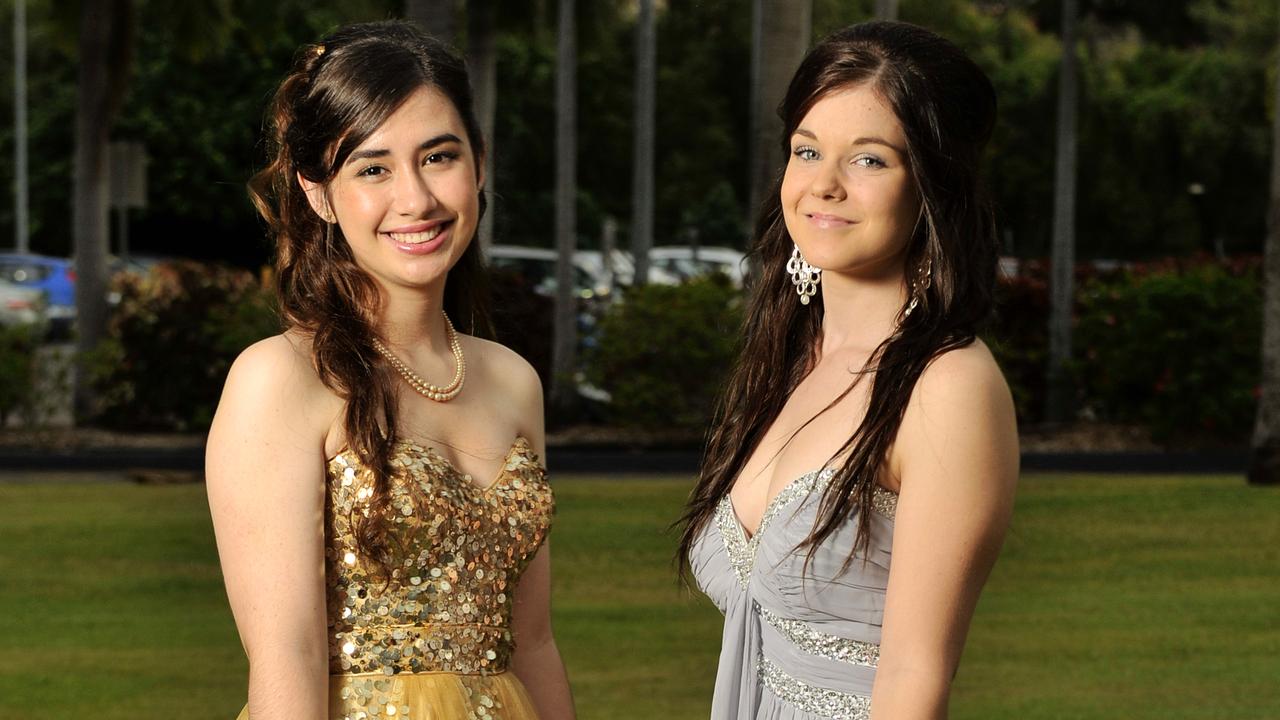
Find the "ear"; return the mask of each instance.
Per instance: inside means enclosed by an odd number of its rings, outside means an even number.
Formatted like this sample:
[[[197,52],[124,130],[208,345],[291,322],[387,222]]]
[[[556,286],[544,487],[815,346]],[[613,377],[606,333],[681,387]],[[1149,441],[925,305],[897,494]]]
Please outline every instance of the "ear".
[[[325,192],[324,186],[307,180],[299,173],[296,177],[313,210],[324,222],[332,224],[336,222],[336,217],[333,212]]]
[[[484,190],[486,178],[485,174],[487,157],[485,153],[481,152],[476,155],[476,166],[477,188],[479,190]]]

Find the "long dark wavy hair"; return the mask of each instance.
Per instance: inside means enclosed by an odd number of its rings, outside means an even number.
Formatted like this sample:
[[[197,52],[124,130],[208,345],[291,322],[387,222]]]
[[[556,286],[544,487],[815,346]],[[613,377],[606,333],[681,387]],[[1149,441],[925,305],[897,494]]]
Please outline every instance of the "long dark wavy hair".
[[[871,506],[872,495],[918,378],[935,356],[970,344],[992,310],[998,253],[993,214],[979,178],[980,157],[996,122],[996,94],[987,76],[957,46],[932,32],[906,23],[872,22],[848,27],[829,36],[810,51],[797,70],[778,110],[784,125],[782,152],[787,155],[791,136],[811,107],[829,94],[867,83],[895,113],[905,133],[910,174],[922,203],[921,219],[907,245],[905,263],[908,277],[929,267],[929,286],[919,294],[919,304],[909,315],[900,311],[896,330],[878,346],[849,387],[826,407],[830,409],[866,376],[873,379],[865,418],[826,464],[848,452],[823,494],[813,528],[801,544],[811,560],[817,546],[852,517],[858,516],[857,536],[845,566],[869,543],[870,513],[858,511]],[[754,281],[743,325],[743,346],[720,401],[708,439],[699,480],[685,507],[677,560],[687,578],[689,551],[795,388],[815,365],[824,312],[821,293],[803,306],[783,269],[793,246],[783,218],[778,180],[758,215],[751,251],[761,271]]]
[[[310,337],[314,367],[324,384],[345,400],[343,424],[349,448],[374,475],[369,514],[354,517],[356,541],[362,553],[386,570],[389,546],[385,517],[389,498],[389,461],[397,436],[396,380],[372,342],[379,337],[381,295],[375,280],[358,266],[339,226],[321,221],[310,205],[296,176],[323,185],[332,180],[352,152],[419,89],[430,86],[448,97],[460,115],[477,164],[482,162],[484,143],[472,105],[472,93],[464,63],[440,43],[403,20],[347,25],[315,44],[302,47],[267,110],[269,162],[249,183],[250,196],[276,243],[275,273],[279,305],[286,326]],[[448,274],[443,307],[460,331],[491,338],[486,273],[475,238]],[[485,211],[484,195],[480,194],[480,212]]]

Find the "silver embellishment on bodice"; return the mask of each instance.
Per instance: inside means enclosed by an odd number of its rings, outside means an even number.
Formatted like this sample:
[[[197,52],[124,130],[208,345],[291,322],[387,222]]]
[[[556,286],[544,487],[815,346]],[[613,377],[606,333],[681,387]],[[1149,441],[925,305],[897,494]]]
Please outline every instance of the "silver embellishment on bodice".
[[[871,698],[815,686],[791,676],[762,655],[757,666],[765,687],[779,698],[802,711],[833,720],[870,720]]]
[[[807,473],[788,484],[767,504],[755,533],[748,538],[733,508],[730,496],[726,494],[717,505],[715,520],[724,544],[727,556],[741,586],[745,588],[748,584],[760,539],[768,527],[788,505],[816,490],[822,491],[837,472],[833,467]],[[874,491],[872,505],[874,510],[892,520],[896,513],[897,495],[877,485]]]
[[[877,666],[880,652],[879,644],[845,638],[816,630],[810,623],[794,619],[782,617],[757,603],[756,608],[765,621],[798,648],[809,654],[829,659],[873,668]]]

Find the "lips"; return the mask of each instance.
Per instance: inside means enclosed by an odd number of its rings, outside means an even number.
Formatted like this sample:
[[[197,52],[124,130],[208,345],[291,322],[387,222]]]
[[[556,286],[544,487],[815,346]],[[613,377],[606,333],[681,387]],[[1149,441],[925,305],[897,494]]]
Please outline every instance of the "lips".
[[[839,216],[820,213],[807,213],[806,216],[812,224],[820,229],[836,229],[848,227],[857,222]]]
[[[437,220],[403,227],[380,234],[392,242],[395,247],[404,252],[412,254],[425,254],[433,252],[442,245],[448,236],[453,224],[452,220]]]

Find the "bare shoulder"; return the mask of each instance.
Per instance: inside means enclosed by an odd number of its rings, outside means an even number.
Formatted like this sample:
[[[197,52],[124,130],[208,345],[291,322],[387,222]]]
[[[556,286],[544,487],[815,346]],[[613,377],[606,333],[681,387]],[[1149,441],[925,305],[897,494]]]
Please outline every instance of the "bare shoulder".
[[[921,374],[912,397],[912,405],[923,411],[972,410],[1006,404],[1012,409],[1011,393],[997,362],[986,344],[979,338],[968,345],[945,352],[933,359]]]
[[[317,442],[323,453],[323,441],[335,409],[342,402],[320,381],[312,363],[309,345],[304,338],[288,333],[261,340],[244,350],[237,358],[230,369],[210,432],[209,451],[211,455],[246,446],[307,447]]]
[[[511,349],[497,342],[469,336],[462,336],[468,356],[473,358],[486,379],[501,388],[504,394],[525,402],[536,402],[540,407],[542,399],[542,388],[540,379],[536,371],[528,361]]]
[[[514,427],[517,434],[530,440],[538,454],[545,457],[545,423],[541,380],[531,364],[514,351],[499,343],[464,335],[464,350],[467,354],[469,383],[473,361],[476,366],[476,385],[484,388],[484,406],[495,410]]]
[[[1018,452],[1016,417],[1011,393],[996,361],[984,342],[976,340],[969,345],[943,353],[930,362],[917,381],[902,421],[891,461],[901,479],[908,466],[932,468],[947,476],[964,464],[985,467],[991,475],[1013,481],[1017,476]]]

